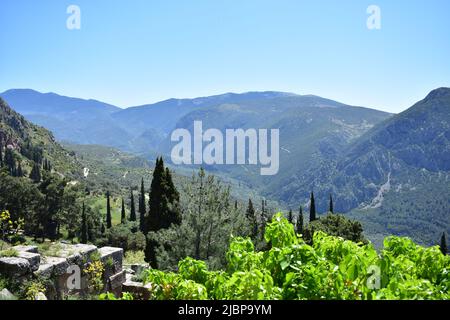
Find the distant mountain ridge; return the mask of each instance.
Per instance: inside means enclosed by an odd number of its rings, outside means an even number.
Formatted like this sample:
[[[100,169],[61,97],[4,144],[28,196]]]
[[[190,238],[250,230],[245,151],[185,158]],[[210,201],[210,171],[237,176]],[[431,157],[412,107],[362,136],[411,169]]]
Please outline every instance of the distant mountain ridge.
[[[423,99],[407,110],[396,115],[368,108],[351,106],[328,99],[310,95],[300,95],[278,92],[252,92],[241,94],[232,93],[195,99],[171,99],[149,105],[122,109],[96,104],[100,111],[77,118],[77,114],[84,115],[92,100],[83,100],[66,110],[76,109],[75,116],[65,115],[59,108],[55,115],[48,109],[36,110],[37,103],[26,105],[27,99],[12,97],[22,92],[7,92],[14,108],[27,111],[29,119],[54,131],[57,139],[82,144],[101,144],[153,158],[157,154],[163,154],[169,162],[172,143],[169,134],[174,128],[185,128],[191,131],[194,120],[203,120],[203,128],[216,128],[222,130],[229,128],[280,128],[280,171],[276,176],[262,177],[255,166],[207,166],[206,170],[241,182],[247,188],[274,199],[296,211],[301,204],[307,210],[310,190],[314,190],[318,212],[326,212],[329,195],[333,195],[336,211],[345,212],[363,222],[370,238],[376,241],[388,233],[410,236],[421,243],[432,245],[437,233],[444,231],[450,232],[450,160],[450,88],[439,88],[431,92]],[[63,106],[68,100],[63,99],[57,106]]]

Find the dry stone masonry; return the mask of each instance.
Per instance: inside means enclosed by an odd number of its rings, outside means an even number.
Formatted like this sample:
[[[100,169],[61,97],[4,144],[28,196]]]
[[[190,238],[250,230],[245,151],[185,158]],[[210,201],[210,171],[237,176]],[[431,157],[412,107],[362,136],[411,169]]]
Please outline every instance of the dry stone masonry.
[[[120,296],[122,290],[122,286],[126,279],[126,273],[122,266],[123,262],[123,248],[106,247],[98,248],[94,245],[78,244],[74,245],[68,244],[58,244],[58,250],[47,256],[39,253],[37,246],[16,246],[12,248],[18,253],[13,257],[0,257],[0,275],[8,277],[20,281],[24,281],[36,278],[43,279],[51,286],[47,293],[47,299],[61,299],[68,294],[84,294],[88,292],[87,282],[88,283],[87,275],[83,272],[92,260],[93,257],[99,258],[104,267],[103,279],[105,290]],[[80,271],[80,287],[74,289],[69,278],[74,274],[70,270],[76,269]]]

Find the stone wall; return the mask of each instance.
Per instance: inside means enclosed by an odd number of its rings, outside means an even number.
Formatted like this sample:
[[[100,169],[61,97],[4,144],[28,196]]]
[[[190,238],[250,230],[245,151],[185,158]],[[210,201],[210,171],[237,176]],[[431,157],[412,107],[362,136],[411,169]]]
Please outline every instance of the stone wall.
[[[83,295],[89,293],[88,282],[87,275],[83,272],[87,267],[94,257],[102,262],[104,269],[103,279],[105,291],[112,292],[119,296],[122,291],[122,286],[126,279],[126,273],[123,269],[123,248],[106,247],[98,248],[94,245],[78,244],[74,245],[68,244],[60,244],[57,251],[50,256],[45,256],[39,253],[37,246],[17,246],[13,248],[17,251],[17,256],[0,258],[0,275],[20,281],[36,279],[45,280],[47,287],[47,299],[62,299],[68,294],[76,294]],[[78,283],[80,286],[74,280],[77,273],[80,275]]]

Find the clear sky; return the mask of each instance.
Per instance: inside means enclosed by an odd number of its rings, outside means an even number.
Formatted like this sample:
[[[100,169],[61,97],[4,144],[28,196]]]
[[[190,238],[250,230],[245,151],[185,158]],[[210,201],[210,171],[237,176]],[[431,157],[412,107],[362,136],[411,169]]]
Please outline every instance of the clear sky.
[[[361,105],[394,112],[402,111],[424,96],[432,89],[443,86],[450,87],[450,0],[330,0],[326,1],[274,0],[45,0],[0,0],[0,92],[13,88],[26,88],[84,98],[93,98],[123,107],[150,103],[169,98],[197,97],[227,92],[272,90],[318,95],[354,105]],[[66,29],[67,7],[73,3],[81,8],[81,30]],[[381,30],[369,30],[365,24],[369,15],[365,12],[370,4],[378,5],[381,10]]]

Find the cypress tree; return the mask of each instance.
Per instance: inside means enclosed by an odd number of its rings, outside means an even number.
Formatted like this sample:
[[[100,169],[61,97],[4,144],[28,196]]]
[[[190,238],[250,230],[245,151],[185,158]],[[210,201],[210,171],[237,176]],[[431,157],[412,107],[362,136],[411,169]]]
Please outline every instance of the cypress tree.
[[[121,208],[121,222],[122,224],[126,222],[126,218],[125,205],[124,200],[122,197]]]
[[[3,142],[1,138],[0,141],[0,168],[3,167]]]
[[[36,163],[34,163],[29,177],[36,183],[38,183],[40,182],[42,177],[41,178],[40,166]]]
[[[311,192],[310,203],[310,222],[315,221],[316,219],[316,209],[314,196],[313,192]]]
[[[293,221],[293,214],[291,209],[290,208],[288,215],[288,220],[292,225]]]
[[[149,199],[149,213],[146,218],[145,229],[145,235],[150,231],[156,231],[170,227],[173,224],[181,224],[181,214],[179,206],[179,194],[174,185],[171,174],[168,168],[165,169],[162,157],[158,157],[156,161],[155,168],[153,172],[153,177],[150,190]],[[152,267],[156,267],[156,261],[154,261],[156,243],[153,241],[148,241],[146,249],[146,260],[151,263]]]
[[[251,236],[253,239],[257,236],[258,230],[258,226],[256,217],[256,213],[252,202],[249,198],[248,205],[246,212],[246,216],[251,226]]]
[[[165,169],[162,157],[157,159],[153,175],[149,198],[149,213],[146,224],[146,232],[151,231],[157,231],[161,229],[170,227],[171,224],[181,224],[181,216],[179,208],[179,194],[174,186],[170,171]]]
[[[80,241],[81,243],[86,244],[88,241],[88,232],[86,214],[85,209],[85,205],[83,202],[82,209],[82,218],[81,233],[81,237]]]
[[[255,215],[255,210],[252,202],[249,198],[248,205],[246,212],[246,216],[251,222],[254,219]]]
[[[136,221],[136,212],[135,207],[134,194],[132,189],[130,192],[130,221]]]
[[[175,186],[173,181],[171,172],[170,172],[169,168],[166,168],[165,173],[165,177],[167,189],[165,192],[169,200],[168,209],[167,223],[162,228],[168,228],[172,223],[175,224],[180,225],[182,221],[181,212],[179,205],[179,194]],[[161,160],[162,162],[162,157]]]
[[[139,198],[139,204],[138,208],[140,217],[139,225],[140,229],[141,232],[145,232],[146,228],[145,227],[146,218],[145,217],[146,212],[145,195],[144,179],[142,177],[141,182],[141,188]]]
[[[297,220],[297,233],[299,234],[303,234],[304,226],[303,210],[301,205],[299,209],[299,214]]]
[[[446,239],[445,232],[443,232],[441,238],[440,244],[440,248],[441,252],[445,255],[448,253],[448,249]]]
[[[156,160],[155,168],[153,172],[153,177],[150,189],[149,198],[149,214],[146,220],[145,229],[145,234],[151,231],[156,231],[160,229],[161,225],[160,219],[161,221],[162,197],[162,193],[164,174],[164,165],[161,158],[161,162],[159,156]]]
[[[23,175],[23,171],[21,166],[21,162],[19,161],[18,163],[17,172],[16,176],[19,177],[23,177],[24,173]]]
[[[111,207],[110,204],[110,194],[108,190],[106,194],[107,199],[107,203],[106,222],[106,226],[108,229],[112,227]]]
[[[331,194],[330,193],[329,202],[329,212],[334,213],[333,199]]]
[[[11,175],[14,175],[15,169],[15,162],[13,152],[10,148],[6,148],[5,151],[5,157],[4,161]]]

